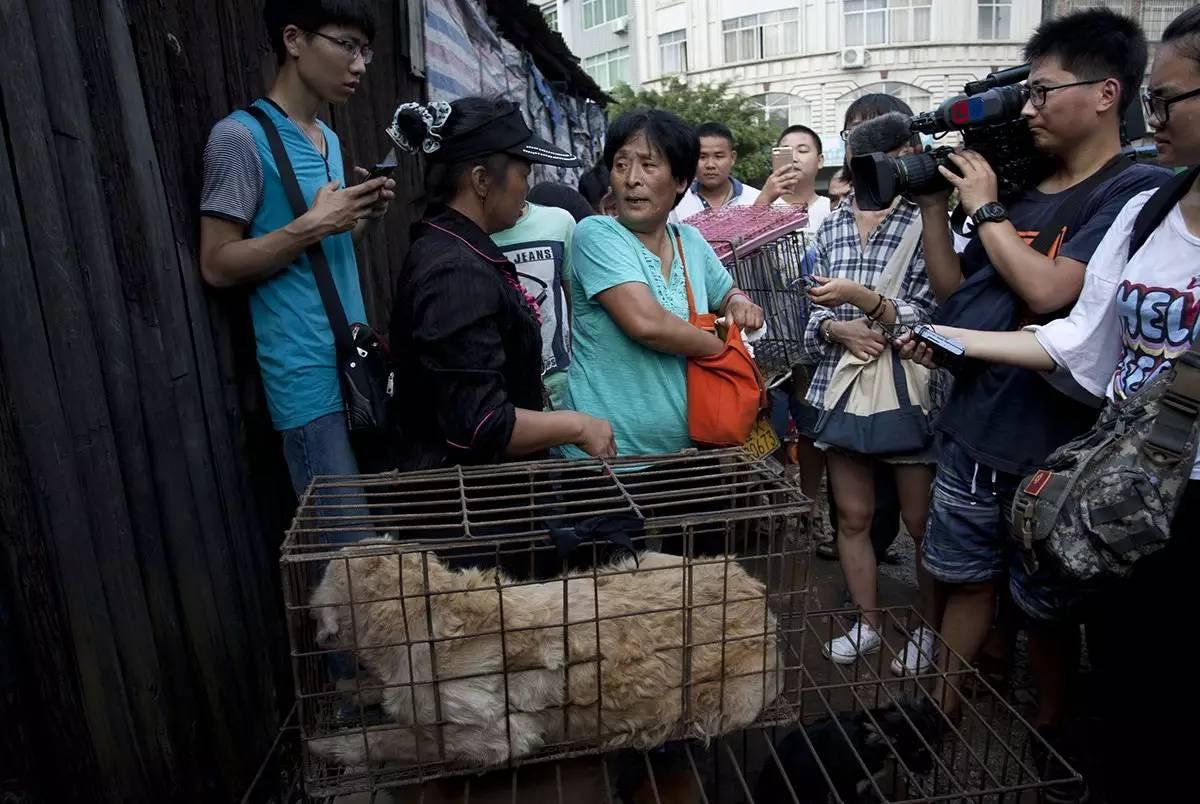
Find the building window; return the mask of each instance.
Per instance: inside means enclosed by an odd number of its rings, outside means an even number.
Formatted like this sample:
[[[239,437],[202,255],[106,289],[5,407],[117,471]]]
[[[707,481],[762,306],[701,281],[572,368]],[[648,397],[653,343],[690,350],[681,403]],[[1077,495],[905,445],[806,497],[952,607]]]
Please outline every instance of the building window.
[[[798,54],[800,50],[799,35],[799,8],[755,14],[722,21],[725,63],[731,63]]]
[[[627,0],[583,0],[583,28],[589,29],[627,15]]]
[[[978,38],[982,40],[1005,40],[1011,37],[1011,24],[1012,0],[978,0]]]
[[[846,46],[855,46],[925,42],[931,39],[931,0],[845,0],[844,8],[845,42]]]
[[[1141,4],[1140,13],[1140,21],[1148,41],[1157,42],[1161,40],[1162,32],[1171,21],[1194,3],[1186,1],[1156,0],[1147,0]]]
[[[889,81],[875,83],[864,86],[840,96],[837,100],[837,119],[839,123],[844,120],[846,111],[853,101],[867,94],[879,93],[892,95],[905,102],[916,113],[927,111],[933,106],[932,94],[928,91],[912,84]]]
[[[661,75],[667,75],[682,74],[687,72],[687,47],[686,30],[678,30],[662,34],[658,37],[659,43],[661,66]]]
[[[557,2],[550,2],[540,6],[541,12],[551,31],[559,31]]]
[[[808,125],[811,121],[811,106],[805,99],[786,93],[771,92],[753,96],[749,99],[761,110],[763,119],[769,124],[780,130],[792,125]]]
[[[630,58],[629,47],[623,47],[617,49],[586,58],[583,64],[585,70],[597,83],[602,89],[607,91],[620,83],[629,83],[628,68]]]

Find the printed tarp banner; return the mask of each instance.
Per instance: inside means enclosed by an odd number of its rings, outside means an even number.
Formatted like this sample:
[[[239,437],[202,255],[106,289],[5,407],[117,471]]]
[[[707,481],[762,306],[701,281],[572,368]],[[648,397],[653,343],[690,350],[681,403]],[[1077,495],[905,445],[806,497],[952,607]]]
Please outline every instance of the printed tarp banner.
[[[580,173],[594,164],[601,152],[607,122],[603,111],[597,104],[567,95],[547,82],[529,55],[498,35],[481,5],[473,0],[425,0],[425,35],[427,87],[430,101],[449,101],[468,95],[500,95],[520,103],[526,121],[538,135],[578,155],[584,167],[575,169],[536,165],[530,182],[553,181],[575,184]]]

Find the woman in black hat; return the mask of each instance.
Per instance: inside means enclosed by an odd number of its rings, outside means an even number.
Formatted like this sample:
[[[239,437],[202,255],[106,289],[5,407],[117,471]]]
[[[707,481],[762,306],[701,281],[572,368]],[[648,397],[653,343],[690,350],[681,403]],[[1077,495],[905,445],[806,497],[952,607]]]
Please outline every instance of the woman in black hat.
[[[536,456],[552,447],[571,444],[596,457],[616,454],[611,428],[606,421],[572,411],[544,412],[538,305],[521,287],[514,267],[491,241],[490,234],[513,227],[525,204],[531,163],[574,166],[577,158],[532,134],[514,103],[500,99],[469,97],[449,103],[403,104],[397,110],[389,133],[401,150],[425,155],[426,216],[413,227],[413,241],[395,295],[391,321],[391,351],[397,362],[398,466],[402,471],[460,464],[483,464]]]

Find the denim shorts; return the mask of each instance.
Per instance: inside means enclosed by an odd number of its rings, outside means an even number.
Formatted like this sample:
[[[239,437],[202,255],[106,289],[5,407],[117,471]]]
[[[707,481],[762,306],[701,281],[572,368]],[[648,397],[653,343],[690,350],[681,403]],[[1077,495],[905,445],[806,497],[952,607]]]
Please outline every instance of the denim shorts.
[[[1042,570],[1031,574],[1026,570],[1010,534],[1011,505],[1022,477],[996,470],[977,462],[951,437],[945,436],[941,443],[926,535],[922,545],[922,559],[927,570],[937,580],[951,584],[978,583],[1007,578],[1011,596],[1022,611],[1035,620],[1053,621],[1076,617],[1083,596],[1080,591]]]

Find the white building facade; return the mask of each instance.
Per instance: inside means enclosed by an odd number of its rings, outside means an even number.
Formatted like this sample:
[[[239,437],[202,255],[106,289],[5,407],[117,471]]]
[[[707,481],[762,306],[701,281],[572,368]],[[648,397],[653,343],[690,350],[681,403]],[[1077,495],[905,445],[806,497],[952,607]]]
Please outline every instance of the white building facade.
[[[756,98],[765,116],[780,128],[798,123],[810,126],[822,137],[828,166],[840,164],[843,154],[840,132],[846,107],[857,97],[872,92],[886,92],[904,99],[917,112],[928,111],[946,98],[961,92],[964,83],[1021,61],[1022,46],[1042,18],[1042,0],[630,0],[644,5],[645,20],[635,54],[642,83],[652,86],[674,73],[693,85],[729,82],[733,90]],[[685,57],[676,55],[685,36]]]
[[[903,98],[917,112],[927,111],[991,71],[1022,62],[1022,46],[1045,15],[1058,15],[1084,7],[1105,5],[1140,19],[1152,43],[1172,17],[1192,4],[1187,0],[543,0],[543,11],[552,12],[567,43],[604,90],[621,83],[652,88],[674,75],[693,85],[729,82],[732,90],[754,97],[764,116],[780,127],[804,123],[821,134],[829,167],[840,164],[843,154],[839,133],[846,107],[863,93],[886,92]]]

